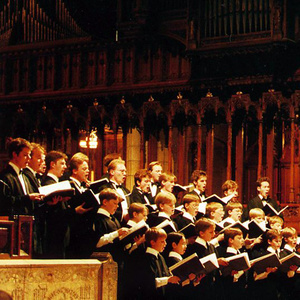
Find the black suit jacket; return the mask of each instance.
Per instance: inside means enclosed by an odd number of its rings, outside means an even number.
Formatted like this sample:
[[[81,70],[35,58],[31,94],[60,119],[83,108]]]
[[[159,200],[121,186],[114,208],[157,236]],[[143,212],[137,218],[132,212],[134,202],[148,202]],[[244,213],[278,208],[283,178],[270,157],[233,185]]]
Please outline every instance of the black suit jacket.
[[[247,207],[244,212],[244,219],[247,220],[249,216],[249,211],[253,208],[258,208],[263,209],[263,204],[261,199],[257,194],[257,196],[251,199],[248,203]],[[273,198],[269,198],[268,197],[267,202],[271,205],[278,211],[279,211],[279,206],[276,200],[272,199]]]
[[[33,214],[33,204],[28,195],[25,195],[21,184],[19,180],[18,175],[13,168],[8,164],[7,167],[2,171],[0,175],[0,179],[3,181],[2,186],[0,190],[0,215],[9,215],[7,216],[26,214]],[[25,176],[23,176],[25,185],[29,186],[29,182]]]
[[[29,184],[30,193],[39,193],[39,189],[38,189],[41,185],[37,178],[36,178],[35,174],[33,174],[31,170],[27,168],[24,168],[23,171],[24,177],[25,175],[27,179],[30,185]]]
[[[144,195],[142,191],[136,188],[138,187],[134,186],[131,193],[130,198],[130,204],[132,203],[136,203],[147,204],[147,202],[145,200]],[[152,200],[150,196],[152,194],[149,194],[149,197],[147,194],[146,196],[149,201],[150,205],[152,203],[151,200]]]
[[[122,215],[123,215],[122,211],[122,207],[120,202],[119,205],[114,215],[118,220],[119,222],[123,224]],[[110,181],[108,183],[104,184],[100,187],[99,192],[100,192],[106,188],[110,188],[116,191],[117,191],[114,184]],[[130,192],[126,187],[122,186],[122,189],[125,195],[130,194]],[[130,201],[129,196],[126,196],[126,200],[129,208],[130,205]]]

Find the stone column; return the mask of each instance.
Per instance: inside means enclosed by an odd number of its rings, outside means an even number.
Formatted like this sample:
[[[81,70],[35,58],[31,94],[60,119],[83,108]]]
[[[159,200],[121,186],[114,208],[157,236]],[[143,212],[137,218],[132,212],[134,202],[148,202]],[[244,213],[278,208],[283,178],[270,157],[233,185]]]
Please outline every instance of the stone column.
[[[140,169],[140,157],[141,139],[141,135],[138,131],[137,129],[132,129],[127,135],[126,141],[127,141],[126,165],[127,171],[126,187],[130,189],[130,191],[134,184],[134,175],[137,170]]]
[[[259,179],[262,175],[262,159],[263,135],[263,120],[262,113],[261,109],[258,109],[258,115],[259,127],[258,144],[258,163],[257,172],[257,176]]]

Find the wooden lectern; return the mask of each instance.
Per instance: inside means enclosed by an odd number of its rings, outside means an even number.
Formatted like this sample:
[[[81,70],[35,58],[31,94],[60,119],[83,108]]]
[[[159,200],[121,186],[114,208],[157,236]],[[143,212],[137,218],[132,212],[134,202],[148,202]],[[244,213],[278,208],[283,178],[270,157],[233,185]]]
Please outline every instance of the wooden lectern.
[[[34,217],[26,215],[17,215],[19,216],[14,216],[13,220],[9,220],[9,217],[3,216],[0,217],[0,259],[28,259],[32,258],[33,229],[33,225]]]

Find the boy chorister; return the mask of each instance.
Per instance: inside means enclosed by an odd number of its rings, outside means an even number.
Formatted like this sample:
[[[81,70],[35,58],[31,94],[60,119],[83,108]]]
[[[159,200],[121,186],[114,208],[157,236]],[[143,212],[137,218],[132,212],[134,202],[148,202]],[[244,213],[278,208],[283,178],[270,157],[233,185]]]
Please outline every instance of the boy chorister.
[[[191,194],[187,194],[183,197],[182,201],[183,205],[182,213],[177,216],[174,220],[177,224],[178,230],[180,230],[186,226],[191,223],[194,223],[196,220],[196,216],[198,212],[199,202],[199,198],[195,195]]]
[[[210,254],[214,253],[218,256],[218,254],[214,246],[209,243],[213,238],[215,234],[215,224],[210,220],[206,218],[202,218],[197,221],[195,225],[195,229],[197,236],[195,243],[188,245],[186,253],[186,257],[196,252],[199,258],[202,258]],[[217,272],[213,271],[205,276],[195,290],[195,295],[201,295],[201,299],[223,299],[223,292],[222,288],[220,284],[220,279]],[[221,265],[228,265],[223,258],[218,258],[218,262]]]
[[[159,177],[160,188],[160,192],[168,192],[172,193],[173,191],[174,186],[177,179],[175,175],[171,173],[167,172],[163,172]]]
[[[237,202],[230,202],[226,205],[225,209],[225,213],[228,217],[227,218],[223,220],[222,225],[224,228],[229,225],[239,221],[241,221],[241,219],[243,212],[243,207],[241,203]]]
[[[279,276],[277,268],[267,268],[266,271],[260,274],[253,273],[254,282],[252,282],[252,287],[250,288],[252,295],[252,299],[261,300],[275,300],[279,299],[279,291],[280,285]],[[268,245],[267,250],[262,250],[253,254],[253,258],[259,257],[271,253],[275,253],[280,258],[280,249],[282,241],[281,233],[275,230],[270,230],[266,233],[266,237]]]
[[[100,202],[100,207],[94,220],[93,226],[95,241],[96,241],[95,245],[96,251],[103,252],[110,252],[113,258],[118,263],[122,257],[122,250],[114,242],[118,237],[123,235],[127,233],[128,229],[126,228],[121,228],[119,221],[114,217],[114,215],[118,207],[119,203],[122,199],[114,189],[106,188],[100,192],[99,196]]]
[[[282,272],[280,275],[283,299],[289,300],[291,299],[295,299],[299,296],[300,290],[300,271],[297,266],[291,266],[289,271],[286,273]],[[297,241],[298,235],[296,229],[292,227],[285,227],[282,232],[282,235],[285,243],[282,251],[281,252],[281,258],[291,254],[291,253],[296,252]]]
[[[164,250],[166,243],[167,233],[162,229],[155,228],[151,228],[146,232],[145,236],[147,248],[145,253],[138,259],[135,266],[136,284],[136,289],[132,292],[131,299],[150,299],[148,300],[157,299],[166,299],[166,286],[169,284],[178,284],[180,280],[178,277],[171,275],[163,257],[160,253]]]
[[[247,296],[246,289],[246,277],[244,271],[236,271],[232,270],[231,274],[223,274],[223,282],[225,295],[225,299],[232,300],[246,299],[246,294]],[[239,254],[242,247],[244,243],[243,234],[241,230],[237,228],[230,228],[225,230],[224,235],[224,241],[227,246],[224,257],[230,257]]]
[[[155,199],[155,203],[157,206],[158,212],[149,213],[147,222],[150,228],[158,225],[163,222],[163,221],[168,220],[171,227],[172,227],[172,231],[177,231],[177,226],[171,219],[171,217],[174,213],[176,200],[175,196],[171,193],[166,191],[167,192],[161,192],[157,195]]]

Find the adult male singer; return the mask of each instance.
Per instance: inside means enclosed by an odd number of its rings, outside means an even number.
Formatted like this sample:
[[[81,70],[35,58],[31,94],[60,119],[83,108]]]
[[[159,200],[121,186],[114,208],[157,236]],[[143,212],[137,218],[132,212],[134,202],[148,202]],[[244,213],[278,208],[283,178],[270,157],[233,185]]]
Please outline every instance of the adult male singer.
[[[45,156],[46,152],[44,148],[40,145],[35,143],[31,143],[31,147],[32,147],[29,161],[27,166],[23,170],[24,175],[26,176],[30,184],[30,189],[34,192],[38,193],[39,191],[38,189],[41,185],[40,178],[40,174],[42,167],[45,162]]]
[[[150,201],[151,201],[150,190],[150,176],[149,172],[145,169],[140,169],[135,173],[134,178],[135,184],[132,190],[132,192],[130,196],[130,202],[133,203],[152,204]]]
[[[194,170],[191,176],[191,180],[193,183],[195,188],[194,189],[191,193],[192,194],[194,194],[198,196],[200,200],[200,202],[204,201],[204,200],[206,197],[205,193],[207,181],[207,175],[205,171],[199,170]]]
[[[29,190],[29,183],[25,176],[22,173],[22,169],[26,167],[30,159],[31,147],[30,143],[26,140],[21,138],[16,138],[11,141],[8,146],[8,152],[10,160],[6,168],[0,173],[0,178],[4,183],[4,187],[1,191],[0,200],[0,215],[8,215],[8,216],[24,214],[33,214],[33,201],[37,201],[41,200],[41,195],[37,193],[31,193]]]
[[[244,220],[248,219],[249,213],[249,211],[253,208],[258,208],[263,209],[265,203],[269,203],[275,210],[280,211],[279,206],[276,200],[272,199],[269,195],[270,189],[270,179],[267,177],[262,177],[257,180],[256,185],[257,183],[257,191],[258,195],[249,201],[247,207],[244,212]]]
[[[23,169],[23,174],[27,179],[29,183],[29,191],[39,193],[39,187],[41,186],[40,175],[43,171],[43,167],[45,163],[45,156],[46,150],[40,145],[35,143],[31,143],[31,156],[29,161],[27,167]],[[34,218],[35,218],[33,230],[33,257],[38,258],[43,257],[44,252],[45,238],[45,225],[46,211],[47,205],[44,203],[34,202]]]
[[[130,191],[124,187],[124,183],[126,179],[126,175],[127,169],[126,171],[125,161],[118,159],[114,159],[116,160],[112,160],[108,166],[109,182],[101,186],[100,191],[106,188],[111,188],[117,191],[118,194],[122,197],[123,201],[120,202],[117,210],[116,211],[115,216],[119,221],[122,225],[125,222],[124,217],[127,216],[130,203],[129,194],[130,196]]]
[[[159,188],[160,184],[159,182],[159,178],[162,173],[162,167],[161,163],[157,161],[154,161],[150,163],[148,167],[148,171],[150,172],[151,178],[150,188],[152,199],[153,204],[154,202],[154,200],[156,196],[159,192]]]
[[[82,153],[78,152],[72,156],[69,162],[69,169],[71,173],[70,179],[71,183],[71,186],[75,188],[75,194],[68,202],[71,208],[75,210],[76,214],[72,218],[69,223],[70,227],[70,241],[69,245],[67,249],[67,258],[89,258],[90,253],[87,244],[90,240],[90,237],[93,232],[93,219],[95,215],[96,211],[92,211],[92,208],[83,208],[84,204],[85,204],[82,195],[86,190],[88,180],[89,172],[89,168],[88,164],[89,160],[88,156]]]

